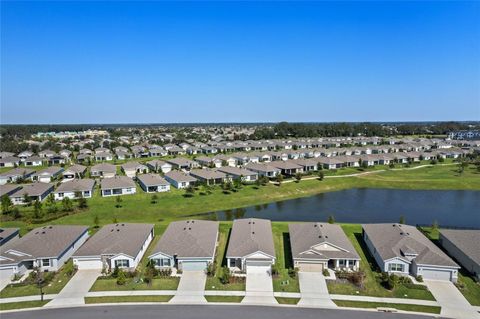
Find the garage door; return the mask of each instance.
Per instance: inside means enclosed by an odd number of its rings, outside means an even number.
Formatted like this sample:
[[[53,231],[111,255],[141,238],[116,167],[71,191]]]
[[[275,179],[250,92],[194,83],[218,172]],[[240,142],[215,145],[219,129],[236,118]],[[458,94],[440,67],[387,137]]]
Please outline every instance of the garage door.
[[[14,271],[13,273],[13,268],[8,268],[6,269],[0,269],[0,280],[9,280],[13,278]]]
[[[323,263],[299,263],[298,265],[299,271],[308,272],[322,272],[323,270]]]
[[[269,260],[247,260],[246,262],[247,268],[250,267],[270,267],[272,264],[273,263]]]
[[[103,264],[101,260],[99,259],[84,259],[82,260],[77,260],[76,263],[77,267],[78,265],[78,269],[101,269],[103,268]]]
[[[207,266],[207,262],[202,261],[204,262],[196,261],[195,262],[189,261],[183,261],[182,264],[182,270],[185,271],[196,271],[205,270]]]
[[[422,272],[422,277],[425,279],[437,280],[441,280],[450,281],[451,277],[451,271],[441,270],[435,270],[423,269]]]

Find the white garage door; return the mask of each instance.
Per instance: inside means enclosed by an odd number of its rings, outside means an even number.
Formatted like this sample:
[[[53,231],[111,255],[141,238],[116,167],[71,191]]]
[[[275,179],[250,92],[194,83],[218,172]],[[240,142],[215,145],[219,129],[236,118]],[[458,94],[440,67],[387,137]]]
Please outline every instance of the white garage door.
[[[308,272],[322,272],[323,270],[323,263],[299,263],[298,265],[299,271]]]
[[[437,270],[423,269],[422,272],[422,277],[425,279],[437,280],[441,280],[450,281],[451,277],[451,271],[443,270]]]
[[[78,269],[101,269],[103,268],[103,264],[100,258],[97,259],[89,259],[77,260],[76,264],[78,267]]]
[[[207,266],[207,262],[203,261],[183,261],[182,264],[182,270],[185,271],[196,271],[205,270]]]
[[[9,268],[5,269],[0,269],[0,280],[8,280],[12,279],[14,272],[13,273],[13,268]]]

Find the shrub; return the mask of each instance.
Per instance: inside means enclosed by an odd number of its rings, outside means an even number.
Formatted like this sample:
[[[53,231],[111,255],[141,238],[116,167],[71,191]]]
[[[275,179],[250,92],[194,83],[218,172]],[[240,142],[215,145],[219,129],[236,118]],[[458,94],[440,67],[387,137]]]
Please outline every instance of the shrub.
[[[213,263],[208,263],[206,271],[208,277],[214,277],[215,275],[215,264]]]
[[[272,276],[277,276],[279,272],[278,273],[278,268],[276,264],[274,264],[271,266],[271,270]]]
[[[228,267],[225,266],[221,268],[221,270],[219,278],[220,282],[225,285],[226,284],[230,283],[230,269],[229,271]]]
[[[119,269],[117,273],[117,282],[116,280],[117,285],[125,285],[126,281],[126,279],[125,272],[123,270]]]
[[[415,277],[416,281],[421,282],[423,282],[423,278],[422,275],[418,275]]]
[[[289,268],[288,270],[288,274],[290,278],[296,278],[298,273],[298,268]]]
[[[167,269],[162,269],[158,270],[158,271],[157,275],[161,277],[170,277],[172,273],[172,272],[171,268],[165,268]],[[181,273],[181,271],[177,271],[177,273]]]
[[[413,283],[411,279],[408,277],[404,276],[400,276],[399,281],[399,283],[404,284],[411,284]]]
[[[76,269],[73,263],[71,262],[69,262],[64,265],[64,270],[67,276],[70,277],[75,273]]]
[[[329,271],[327,269],[323,269],[322,274],[325,276],[329,276]]]

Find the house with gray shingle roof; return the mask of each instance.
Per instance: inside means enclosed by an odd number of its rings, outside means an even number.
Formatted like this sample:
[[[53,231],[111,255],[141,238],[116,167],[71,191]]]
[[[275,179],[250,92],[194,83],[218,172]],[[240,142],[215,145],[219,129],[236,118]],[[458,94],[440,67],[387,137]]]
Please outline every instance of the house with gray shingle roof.
[[[165,179],[160,176],[156,174],[143,174],[137,176],[138,183],[145,192],[149,193],[170,191],[170,185]]]
[[[90,172],[90,173],[92,177],[111,178],[115,176],[117,172],[116,166],[111,164],[103,163],[99,164],[97,164],[91,167]]]
[[[169,172],[172,170],[172,166],[171,164],[161,160],[150,160],[152,161],[148,161],[146,164],[150,169],[151,171],[164,174]]]
[[[25,204],[24,197],[27,196],[33,201],[37,200],[42,201],[54,190],[54,185],[50,183],[44,183],[37,182],[29,184],[22,184],[20,189],[16,190],[15,192],[10,195],[10,200],[11,199],[14,205],[20,205]]]
[[[469,272],[479,280],[480,280],[480,249],[478,245],[480,242],[480,230],[470,230],[448,229],[440,229],[439,242],[445,251],[457,261]]]
[[[14,239],[19,238],[19,228],[0,228],[0,246],[1,246]]]
[[[33,180],[31,181],[36,181],[44,183],[48,183],[51,182],[61,175],[64,170],[62,167],[52,166],[50,167],[49,167],[39,171],[32,175],[31,179]]]
[[[62,175],[64,180],[69,180],[77,178],[82,178],[85,174],[87,167],[79,164],[75,164],[65,170]]]
[[[166,173],[164,177],[171,185],[178,189],[183,189],[195,184],[197,181],[196,177],[191,176],[179,171],[171,171],[167,173]]]
[[[176,268],[183,271],[194,270],[205,270],[209,264],[214,262],[217,244],[219,223],[215,221],[195,220],[187,220],[183,221],[171,222],[157,244],[149,258],[155,263],[156,267],[163,268]]]
[[[375,259],[382,272],[394,273],[400,275],[411,275],[416,276],[421,275],[424,279],[457,281],[459,266],[438,247],[419,231],[416,227],[402,224],[386,224],[368,224],[362,225],[363,231],[363,238],[371,254]]]
[[[25,168],[15,168],[13,169],[8,171],[1,174],[0,175],[0,185],[3,185],[7,183],[14,183],[20,180],[29,178],[31,176],[36,172],[31,169]]]
[[[190,175],[197,179],[198,180],[205,183],[209,185],[214,185],[223,183],[227,178],[226,174],[220,171],[216,171],[211,169],[194,169],[190,171]]]
[[[227,266],[233,271],[246,271],[250,268],[253,270],[261,268],[270,269],[271,265],[275,263],[276,257],[270,220],[252,218],[247,219],[240,219],[234,220],[228,246],[226,255],[227,261]]]
[[[243,182],[253,182],[257,180],[258,178],[258,173],[243,168],[228,166],[224,166],[226,167],[221,167],[217,169],[217,170],[226,174],[229,179],[236,180],[240,180]]]
[[[60,184],[60,185],[54,192],[55,200],[62,200],[67,197],[71,199],[75,199],[78,192],[79,192],[83,198],[91,198],[93,194],[94,184],[95,186],[95,180],[91,179],[73,179]]]
[[[134,181],[130,178],[126,176],[117,176],[110,178],[102,179],[100,183],[101,194],[103,197],[114,196],[127,195],[136,193],[136,186]]]
[[[137,173],[138,174],[145,174],[149,172],[149,170],[147,166],[137,162],[128,162],[126,163],[121,165],[121,168],[125,175],[131,178],[135,177]]]
[[[138,265],[154,236],[154,224],[118,223],[104,226],[87,241],[73,256],[73,263],[80,269],[104,269],[111,270],[117,267],[131,269],[135,269]]]
[[[320,272],[327,268],[336,269],[347,269],[358,270],[360,261],[360,257],[347,237],[339,225],[324,223],[309,222],[307,223],[292,223],[288,225],[289,229],[291,250],[295,267],[302,271],[316,271]]]

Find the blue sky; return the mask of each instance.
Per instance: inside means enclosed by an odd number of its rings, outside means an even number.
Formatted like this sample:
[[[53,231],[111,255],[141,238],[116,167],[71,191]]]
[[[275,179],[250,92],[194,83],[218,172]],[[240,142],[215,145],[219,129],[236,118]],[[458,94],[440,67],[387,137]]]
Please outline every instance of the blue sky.
[[[333,121],[413,121],[436,120],[480,120],[480,2],[263,2],[189,2],[10,2],[2,2],[1,26],[1,123],[83,123],[186,122]]]

